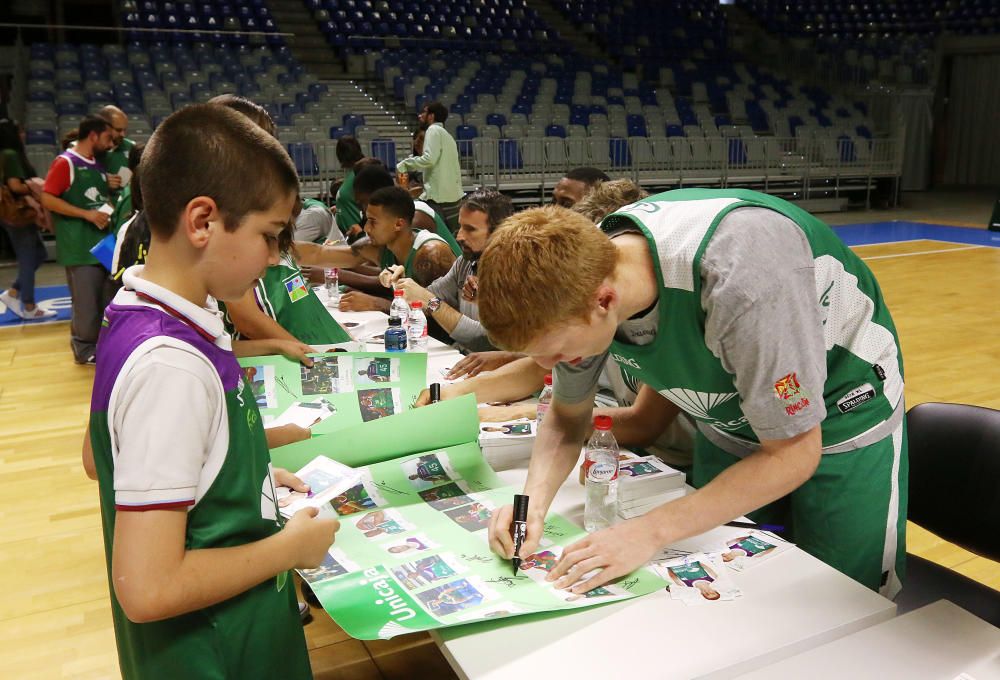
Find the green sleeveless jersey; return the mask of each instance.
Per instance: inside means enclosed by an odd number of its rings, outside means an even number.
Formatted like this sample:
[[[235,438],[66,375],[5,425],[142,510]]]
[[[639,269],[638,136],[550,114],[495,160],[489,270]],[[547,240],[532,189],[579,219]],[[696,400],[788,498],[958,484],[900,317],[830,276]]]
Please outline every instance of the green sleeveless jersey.
[[[354,169],[347,171],[343,182],[336,195],[335,201],[336,211],[336,225],[344,235],[355,224],[362,226],[360,209],[355,201],[353,188],[355,176]]]
[[[53,212],[52,216],[55,229],[58,254],[58,263],[64,266],[91,265],[99,264],[98,260],[90,253],[91,249],[109,233],[100,229],[85,219],[66,216]],[[67,151],[60,155],[70,164],[70,187],[59,197],[75,207],[87,210],[95,210],[109,202],[109,192],[104,168],[97,162],[89,162],[74,153]]]
[[[122,678],[150,680],[252,678],[278,678],[303,679],[312,677],[292,581],[285,571],[235,596],[203,609],[158,621],[138,624],[130,621],[119,604],[111,578],[116,512],[138,511],[117,506],[114,482],[115,455],[109,415],[115,384],[136,351],[168,338],[174,343],[181,341],[212,364],[224,390],[229,446],[220,467],[206,466],[200,473],[207,481],[193,505],[188,505],[184,549],[191,550],[239,546],[272,536],[282,528],[275,496],[271,464],[261,417],[251,391],[233,354],[207,338],[203,329],[162,309],[147,306],[127,288],[107,308],[98,346],[99,367],[95,376],[90,419],[91,440],[97,472],[112,610]],[[154,511],[159,505],[144,505]]]
[[[108,151],[101,155],[99,159],[108,174],[118,174],[121,168],[128,168],[128,157],[130,152],[136,145],[134,141],[125,137],[120,144],[114,149]]]
[[[416,211],[421,212],[431,217],[435,221],[437,235],[441,236],[449,245],[456,256],[461,256],[462,250],[454,236],[444,220],[428,203],[420,200],[414,200],[414,206]]]
[[[254,289],[255,298],[260,309],[300,341],[312,345],[332,344],[352,341],[351,336],[337,323],[312,289],[299,267],[289,255],[284,254],[277,265],[268,267],[263,278],[259,279]]]
[[[414,230],[415,236],[413,244],[403,265],[406,277],[410,278],[414,278],[414,269],[415,257],[419,249],[429,242],[436,241],[447,242],[444,238],[427,230]],[[382,269],[399,264],[395,256],[389,248],[383,246],[379,265]]]
[[[607,233],[638,229],[645,237],[652,253],[660,288],[659,325],[654,342],[640,346],[614,340],[610,349],[611,358],[694,418],[719,433],[747,445],[758,441],[743,412],[733,377],[705,344],[705,312],[701,304],[701,260],[718,224],[731,211],[745,206],[771,209],[789,218],[803,231],[814,257],[815,289],[809,291],[823,311],[827,374],[823,394],[805,394],[793,373],[776,381],[773,394],[791,416],[814,399],[823,399],[828,413],[822,424],[823,448],[849,443],[889,419],[901,403],[903,388],[902,360],[893,323],[872,272],[823,222],[786,201],[753,191],[686,189],[657,194],[609,215],[600,226]]]

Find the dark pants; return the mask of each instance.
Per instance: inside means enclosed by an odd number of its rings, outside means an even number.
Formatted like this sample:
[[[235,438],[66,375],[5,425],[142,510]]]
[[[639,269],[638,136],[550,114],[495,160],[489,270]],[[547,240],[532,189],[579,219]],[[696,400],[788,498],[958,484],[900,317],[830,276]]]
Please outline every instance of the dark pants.
[[[13,227],[4,223],[3,226],[9,236],[18,264],[18,271],[17,276],[11,287],[18,292],[19,300],[25,305],[31,305],[35,303],[35,273],[40,266],[45,261],[47,254],[38,229],[34,224],[23,227]]]
[[[66,267],[67,280],[72,300],[71,344],[75,360],[80,363],[84,362],[95,353],[104,310],[113,297],[114,287],[105,268],[100,265],[79,265]]]
[[[459,227],[459,219],[458,221],[459,210],[462,202],[461,200],[448,203],[443,203],[429,200],[427,202],[443,219],[453,234],[457,234]]]

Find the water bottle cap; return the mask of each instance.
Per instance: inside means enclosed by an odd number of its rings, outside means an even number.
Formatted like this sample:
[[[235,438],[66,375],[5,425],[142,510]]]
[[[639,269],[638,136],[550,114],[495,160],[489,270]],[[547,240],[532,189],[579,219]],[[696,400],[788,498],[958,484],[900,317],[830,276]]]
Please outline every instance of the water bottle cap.
[[[388,323],[389,327],[401,326],[402,322],[402,319],[398,317],[390,317]]]
[[[415,301],[409,306],[414,309],[418,309],[422,308],[423,304],[422,302],[418,300],[419,301]]]
[[[604,415],[600,416],[596,416],[594,419],[594,428],[597,430],[606,431],[610,431],[612,428],[612,418],[609,416]]]
[[[553,382],[553,379],[551,374],[547,374],[544,378],[544,385],[547,386],[552,386]]]
[[[402,297],[404,293],[405,292],[401,289],[397,289],[393,292],[394,297]]]

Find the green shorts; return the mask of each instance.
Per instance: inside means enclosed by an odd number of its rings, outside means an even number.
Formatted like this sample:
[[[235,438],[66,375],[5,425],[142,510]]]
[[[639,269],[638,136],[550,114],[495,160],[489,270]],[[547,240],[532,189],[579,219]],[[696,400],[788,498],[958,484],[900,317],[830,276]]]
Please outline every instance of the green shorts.
[[[783,525],[788,530],[787,537],[805,551],[875,591],[892,598],[900,591],[905,566],[906,544],[905,539],[908,477],[907,436],[904,420],[892,434],[869,446],[848,452],[824,455],[812,477],[789,495],[747,515],[756,522]],[[700,488],[740,459],[715,446],[699,432],[695,445],[693,485]]]

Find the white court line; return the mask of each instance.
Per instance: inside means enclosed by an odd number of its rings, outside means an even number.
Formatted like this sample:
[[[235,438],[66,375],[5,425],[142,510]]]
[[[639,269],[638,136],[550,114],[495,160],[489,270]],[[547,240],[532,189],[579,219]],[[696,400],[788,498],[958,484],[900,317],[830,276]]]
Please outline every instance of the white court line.
[[[864,261],[913,256],[931,254],[956,252],[984,248],[987,246],[975,245],[970,246],[942,249],[895,254],[880,255],[876,256],[860,257]],[[889,245],[887,244],[878,244],[881,245]]]

